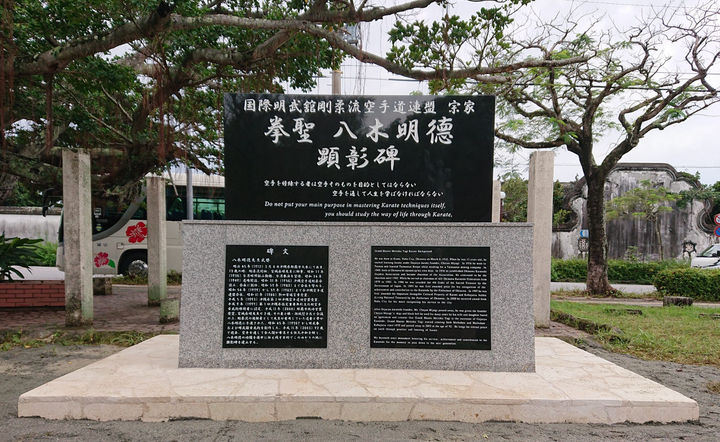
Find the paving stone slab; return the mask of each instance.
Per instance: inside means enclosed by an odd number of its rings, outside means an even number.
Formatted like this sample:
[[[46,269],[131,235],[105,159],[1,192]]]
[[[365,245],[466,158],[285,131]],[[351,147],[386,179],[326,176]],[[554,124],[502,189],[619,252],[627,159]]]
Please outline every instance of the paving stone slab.
[[[178,336],[163,334],[50,382],[20,396],[18,405],[19,417],[39,416],[48,419],[75,419],[164,421],[173,418],[195,418],[260,422],[290,420],[306,417],[352,421],[394,421],[417,420],[479,422],[492,420],[534,423],[561,423],[678,422],[699,420],[699,409],[696,402],[674,391],[555,338],[536,338],[536,373],[368,369],[228,369],[178,368]]]

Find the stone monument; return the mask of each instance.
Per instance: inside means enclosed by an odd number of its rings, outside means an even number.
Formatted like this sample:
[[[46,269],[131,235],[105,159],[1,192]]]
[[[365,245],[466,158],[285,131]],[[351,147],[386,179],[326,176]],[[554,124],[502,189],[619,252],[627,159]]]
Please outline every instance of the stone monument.
[[[554,338],[534,338],[533,315],[532,224],[491,223],[493,98],[489,97],[332,97],[271,95],[228,95],[225,102],[227,210],[230,220],[184,222],[185,239],[180,336],[158,336],[20,396],[17,415],[55,419],[142,420],[151,421],[193,418],[263,422],[314,418],[362,422],[407,420],[617,423],[698,420],[698,403]]]
[[[491,224],[494,108],[493,96],[377,96],[334,96],[227,94],[225,102],[226,221],[189,221],[183,224],[185,239],[179,366],[184,367],[306,368],[383,368],[505,371],[534,371],[534,349],[531,224]]]

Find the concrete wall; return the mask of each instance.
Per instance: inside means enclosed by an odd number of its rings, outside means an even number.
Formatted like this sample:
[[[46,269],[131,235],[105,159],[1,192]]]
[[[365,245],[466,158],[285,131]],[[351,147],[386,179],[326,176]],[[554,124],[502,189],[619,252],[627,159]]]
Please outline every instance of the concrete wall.
[[[22,214],[16,213],[10,214],[0,212],[0,232],[4,231],[6,237],[17,237],[35,239],[42,239],[48,242],[58,243],[58,230],[60,222],[60,215],[50,215],[43,217],[39,214]]]
[[[665,258],[683,258],[683,242],[689,241],[695,243],[698,252],[717,242],[717,238],[703,221],[706,212],[712,208],[703,201],[694,201],[683,209],[679,209],[673,205],[675,211],[661,214],[661,229]],[[605,201],[622,195],[628,191],[640,186],[640,181],[647,180],[659,184],[675,192],[692,189],[695,185],[692,181],[680,176],[672,166],[665,164],[620,163],[611,173],[605,186]],[[647,260],[659,260],[657,241],[652,223],[643,220],[627,219],[619,219],[607,222],[608,246],[608,254],[610,258],[623,258],[630,247],[637,247],[639,256]],[[581,180],[575,190],[565,201],[575,214],[575,223],[560,230],[556,229],[553,233],[553,257],[566,259],[581,255],[578,245],[582,229],[587,229],[587,213],[586,208],[587,188]]]

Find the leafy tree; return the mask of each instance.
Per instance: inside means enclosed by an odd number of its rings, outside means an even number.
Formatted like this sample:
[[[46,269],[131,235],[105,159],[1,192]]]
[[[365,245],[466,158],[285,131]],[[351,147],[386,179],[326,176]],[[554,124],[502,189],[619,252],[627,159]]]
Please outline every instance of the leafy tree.
[[[640,182],[640,186],[625,193],[624,195],[614,198],[606,203],[606,216],[608,220],[623,218],[635,218],[647,220],[652,223],[658,244],[660,260],[664,260],[661,230],[661,221],[660,214],[667,212],[672,212],[673,208],[667,204],[678,200],[680,196],[661,186],[656,186],[648,180],[644,180]]]
[[[528,181],[524,179],[516,172],[509,172],[501,177],[502,184],[501,188],[505,195],[503,202],[503,221],[512,222],[527,222],[528,188]]]
[[[553,226],[557,227],[562,224],[566,223],[571,220],[572,211],[562,207],[565,199],[565,191],[564,187],[557,179],[554,183],[553,192]]]
[[[604,207],[604,185],[609,173],[622,157],[636,147],[648,133],[665,129],[684,121],[718,101],[717,91],[708,83],[708,76],[720,57],[720,33],[718,29],[719,5],[709,1],[705,6],[692,10],[669,8],[645,18],[625,32],[602,31],[597,21],[581,27],[580,20],[569,17],[543,25],[531,23],[536,32],[531,38],[507,38],[513,48],[537,48],[548,61],[586,55],[588,61],[561,68],[535,68],[512,72],[508,76],[511,80],[504,84],[478,85],[474,90],[484,93],[496,93],[500,98],[498,109],[501,121],[496,130],[496,136],[504,142],[527,149],[539,149],[564,147],[578,156],[588,188],[589,247],[587,287],[593,294],[614,291],[607,279],[607,244]],[[603,159],[596,159],[594,151],[598,137],[616,130],[617,142],[602,146]],[[507,64],[520,60],[511,49],[505,52],[498,51],[498,64]],[[679,59],[669,57],[668,46],[682,52]]]
[[[505,195],[503,202],[503,220],[507,222],[527,222],[528,188],[528,180],[522,178],[520,174],[513,171],[505,174],[500,177],[502,184],[501,188]],[[553,192],[553,224],[556,225],[567,222],[570,212],[562,208],[564,197],[564,192],[562,184],[555,180]]]
[[[421,80],[450,81],[467,77],[489,82],[505,80],[496,74],[523,67],[563,66],[576,59],[551,60],[530,56],[521,63],[504,66],[483,64],[483,57],[472,64],[409,63],[404,56],[403,46],[415,54],[417,38],[411,34],[427,25],[400,20],[393,33],[396,44],[386,58],[354,46],[343,39],[341,30],[345,24],[368,23],[388,17],[419,12],[442,0],[412,0],[385,7],[370,1],[330,0],[177,0],[173,2],[153,0],[55,0],[47,3],[36,0],[4,0],[0,25],[0,100],[3,104],[0,119],[2,148],[0,171],[30,180],[42,187],[61,187],[61,149],[89,148],[93,161],[94,193],[129,195],[143,175],[182,161],[206,172],[222,171],[222,97],[225,92],[283,92],[282,81],[307,91],[320,69],[337,67],[345,55],[379,65],[394,73]],[[444,29],[443,45],[432,48],[439,53],[450,46],[457,47],[481,32],[500,40],[513,7],[529,0],[507,0],[482,9],[469,23],[447,16],[428,29]]]
[[[28,183],[24,180],[16,180],[9,188],[9,196],[5,199],[4,204],[8,206],[29,207],[38,207],[42,206],[42,192],[33,185],[33,183]]]
[[[676,203],[677,207],[682,208],[689,204],[694,200],[699,201],[712,200],[712,205],[707,222],[711,225],[715,222],[712,219],[713,216],[720,213],[720,181],[719,181],[711,185],[700,185],[689,190],[683,191],[680,192],[680,197]]]

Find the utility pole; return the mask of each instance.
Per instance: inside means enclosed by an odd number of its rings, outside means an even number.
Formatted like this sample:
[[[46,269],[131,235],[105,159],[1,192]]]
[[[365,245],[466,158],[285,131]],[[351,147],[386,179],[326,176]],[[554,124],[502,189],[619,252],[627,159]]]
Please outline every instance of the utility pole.
[[[332,95],[341,95],[341,76],[342,72],[339,70],[333,70],[332,75]]]
[[[192,169],[188,166],[186,166],[186,196],[187,218],[189,220],[193,220],[194,218],[193,191],[192,174]]]

